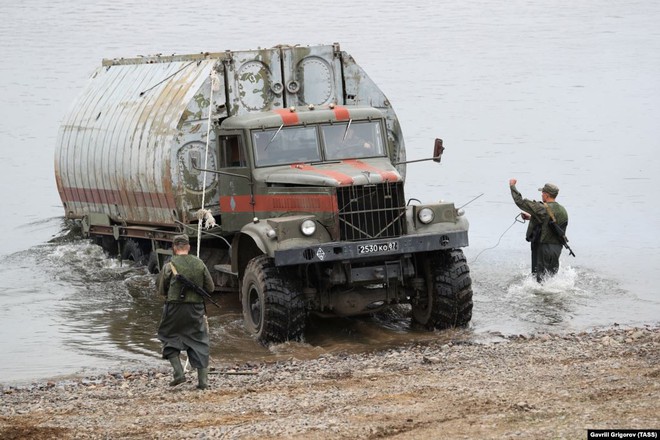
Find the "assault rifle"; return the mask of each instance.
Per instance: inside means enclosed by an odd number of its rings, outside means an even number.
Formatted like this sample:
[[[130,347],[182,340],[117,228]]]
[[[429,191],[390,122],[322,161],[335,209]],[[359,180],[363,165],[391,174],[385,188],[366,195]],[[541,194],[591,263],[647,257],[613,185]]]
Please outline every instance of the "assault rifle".
[[[562,245],[569,251],[569,255],[576,257],[576,256],[568,244],[568,239],[565,234],[565,232],[560,225],[557,224],[555,217],[553,213],[549,207],[547,203],[544,203],[546,209],[550,217],[549,226],[551,230],[560,240]]]
[[[568,250],[571,256],[576,257],[576,256],[568,244],[568,239],[565,234],[563,229],[554,221],[550,219],[549,224],[550,228],[557,236],[560,240],[562,245]]]
[[[221,308],[219,304],[212,299],[211,295],[202,288],[185,276],[179,273],[178,272],[173,264],[170,261],[170,265],[176,281],[180,282],[182,286],[180,293],[180,299],[184,299],[185,297],[184,291],[187,287],[191,289],[204,298],[205,298],[219,309]]]

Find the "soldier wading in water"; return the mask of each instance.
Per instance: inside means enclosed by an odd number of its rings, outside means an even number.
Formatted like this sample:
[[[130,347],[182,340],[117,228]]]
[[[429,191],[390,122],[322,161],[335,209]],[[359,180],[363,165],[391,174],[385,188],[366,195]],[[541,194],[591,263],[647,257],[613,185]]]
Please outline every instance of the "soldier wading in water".
[[[170,262],[165,264],[158,280],[158,289],[160,294],[166,297],[161,320],[158,331],[158,338],[163,344],[162,357],[169,360],[174,370],[174,378],[168,385],[175,386],[185,382],[185,373],[179,356],[181,351],[186,350],[191,365],[198,370],[198,389],[204,389],[208,387],[209,344],[208,323],[206,319],[204,298],[190,288],[185,286],[176,278],[177,274],[183,275],[198,286],[209,292],[214,291],[214,284],[211,276],[205,264],[198,258],[189,254],[190,248],[189,240],[187,235],[178,235],[173,238],[173,256]]]
[[[509,179],[511,194],[516,205],[523,211],[522,216],[525,220],[530,220],[525,239],[531,243],[531,257],[532,263],[531,270],[536,276],[537,281],[540,282],[547,276],[556,274],[559,267],[559,259],[563,246],[562,238],[555,233],[550,223],[554,221],[564,232],[564,239],[568,221],[568,215],[566,209],[555,201],[559,191],[556,185],[548,183],[538,190],[542,192],[542,202],[522,198],[521,194],[515,187],[517,179]]]

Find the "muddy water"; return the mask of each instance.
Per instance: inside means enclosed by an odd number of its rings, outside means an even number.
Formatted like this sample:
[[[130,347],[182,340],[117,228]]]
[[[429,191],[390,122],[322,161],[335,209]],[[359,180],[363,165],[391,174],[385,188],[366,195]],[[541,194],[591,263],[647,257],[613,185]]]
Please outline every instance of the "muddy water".
[[[605,325],[657,322],[660,315],[658,291],[660,252],[660,209],[654,201],[659,186],[660,44],[660,4],[654,1],[514,2],[479,1],[406,4],[389,1],[367,2],[244,2],[230,9],[206,0],[185,8],[173,0],[134,3],[120,0],[88,2],[74,9],[69,1],[0,2],[0,189],[0,381],[19,381],[158,361],[159,345],[155,335],[161,304],[153,290],[153,278],[141,269],[106,258],[100,249],[83,240],[68,238],[53,177],[53,152],[60,120],[101,58],[269,47],[278,44],[340,43],[385,91],[401,119],[410,159],[429,156],[434,137],[443,137],[447,148],[442,164],[424,163],[409,166],[406,194],[424,201],[446,199],[461,205],[484,193],[465,208],[471,223],[470,247],[465,250],[474,283],[474,317],[466,336],[481,340],[502,334],[575,331]],[[312,320],[303,344],[285,344],[267,349],[255,343],[243,330],[237,301],[221,296],[222,313],[209,308],[214,361],[225,363],[312,357],[327,352],[366,350],[430,338],[452,338],[452,333],[412,331],[405,307],[388,315],[358,319]],[[569,236],[578,258],[562,255],[560,274],[541,287],[529,277],[529,254],[523,238],[526,225],[517,224],[506,181],[515,176],[525,197],[538,197],[537,188],[547,181],[556,183],[571,217]]]

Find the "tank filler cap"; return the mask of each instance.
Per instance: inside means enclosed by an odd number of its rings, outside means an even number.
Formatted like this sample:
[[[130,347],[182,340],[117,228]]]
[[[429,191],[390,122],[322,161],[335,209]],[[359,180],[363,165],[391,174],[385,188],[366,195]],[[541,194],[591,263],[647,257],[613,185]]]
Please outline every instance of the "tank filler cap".
[[[259,221],[258,217],[254,217],[253,219],[253,223],[259,223]]]
[[[309,104],[308,107],[309,110],[312,111],[316,108],[315,107],[314,104]]]
[[[298,82],[294,80],[290,81],[289,81],[287,85],[287,90],[291,93],[296,93],[300,90],[300,86]]]
[[[282,91],[283,91],[283,87],[282,83],[278,82],[274,82],[271,86],[271,89],[273,93],[277,95],[281,95]]]

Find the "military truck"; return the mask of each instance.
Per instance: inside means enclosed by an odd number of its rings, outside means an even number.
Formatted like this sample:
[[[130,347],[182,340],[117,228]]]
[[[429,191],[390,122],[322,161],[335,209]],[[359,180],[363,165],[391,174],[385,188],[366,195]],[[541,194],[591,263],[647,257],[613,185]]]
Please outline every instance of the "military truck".
[[[336,44],[315,46],[279,46],[268,49],[104,60],[62,122],[55,154],[55,174],[66,217],[80,222],[83,232],[111,254],[145,264],[154,274],[168,260],[174,235],[186,233],[213,275],[219,292],[238,292],[247,330],[264,343],[301,339],[310,313],[325,316],[350,316],[373,313],[396,304],[411,304],[412,322],[431,329],[468,325],[472,311],[471,275],[461,248],[468,245],[468,220],[449,202],[424,203],[404,196],[406,160],[402,130],[389,100],[352,57]],[[443,141],[436,139],[430,159],[440,162]]]

